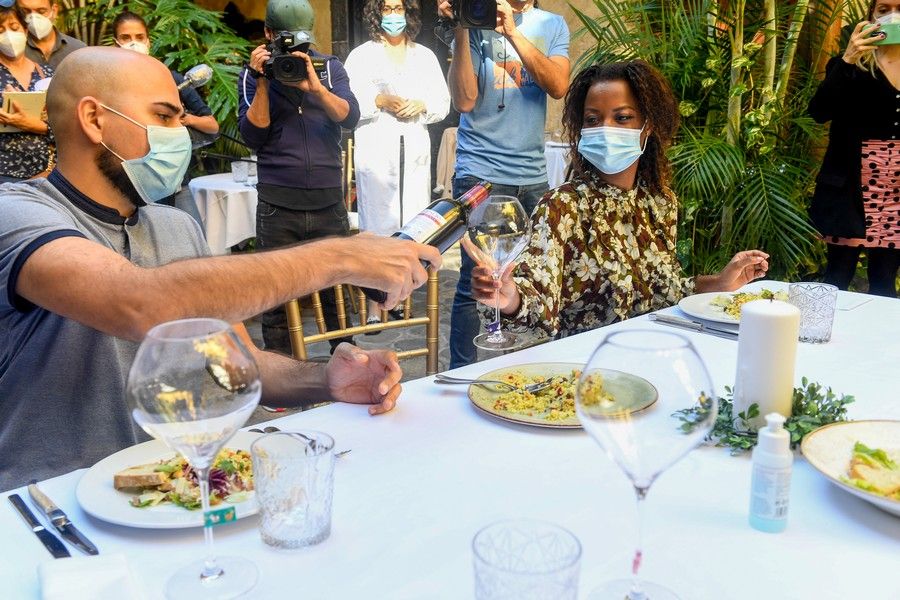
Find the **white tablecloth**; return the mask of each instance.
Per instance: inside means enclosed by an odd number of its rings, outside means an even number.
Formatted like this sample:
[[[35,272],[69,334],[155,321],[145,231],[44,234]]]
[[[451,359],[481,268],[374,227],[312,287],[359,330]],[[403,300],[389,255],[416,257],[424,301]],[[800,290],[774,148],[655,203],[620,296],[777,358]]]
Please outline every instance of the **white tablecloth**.
[[[520,516],[548,519],[572,530],[583,543],[581,597],[604,580],[627,576],[636,527],[633,492],[627,480],[583,431],[551,431],[505,424],[483,416],[470,405],[464,389],[438,387],[427,378],[406,384],[397,408],[387,416],[369,417],[363,407],[337,404],[277,420],[278,427],[313,428],[333,434],[338,448],[352,448],[353,452],[337,462],[332,535],[320,545],[292,552],[272,550],[260,541],[254,517],[215,529],[218,553],[243,555],[253,560],[260,570],[259,583],[250,598],[471,598],[473,588],[471,538],[480,527],[497,519]],[[721,448],[704,447],[693,452],[658,478],[647,498],[643,576],[669,585],[685,599],[710,600],[900,598],[900,520],[834,487],[798,456],[794,466],[788,527],[782,534],[760,533],[747,524],[750,476],[750,457],[733,457]],[[823,345],[800,344],[796,374],[857,396],[850,417],[900,419],[897,383],[900,360],[900,301],[877,298],[837,315],[831,343]],[[78,506],[73,493],[80,470],[42,483],[42,488],[105,553],[124,552],[152,598],[159,598],[166,578],[179,567],[203,555],[201,530],[159,531],[130,529],[90,519]],[[0,579],[5,597],[34,598],[39,594],[35,567],[50,556],[5,500],[0,508]],[[584,361],[608,329],[590,332],[459,369],[455,375],[474,376],[502,366],[541,361]],[[685,331],[696,344],[720,390],[734,379],[737,342]],[[641,318],[614,326],[669,329]]]
[[[216,255],[227,254],[230,247],[255,236],[257,193],[256,189],[244,183],[236,183],[230,173],[222,173],[195,178],[189,182],[189,187],[201,218],[207,241],[212,253]]]
[[[569,145],[560,142],[548,141],[545,144],[545,156],[547,165],[548,183],[550,189],[554,189],[566,181],[566,171],[568,167],[568,159]]]

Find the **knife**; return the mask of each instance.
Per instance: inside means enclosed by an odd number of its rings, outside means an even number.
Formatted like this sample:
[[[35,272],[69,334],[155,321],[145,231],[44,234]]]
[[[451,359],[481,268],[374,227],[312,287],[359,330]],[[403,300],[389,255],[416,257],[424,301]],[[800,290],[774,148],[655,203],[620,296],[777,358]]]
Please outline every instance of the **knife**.
[[[91,542],[73,525],[64,512],[60,509],[37,487],[36,483],[32,482],[27,488],[31,498],[35,503],[45,514],[56,529],[64,539],[84,552],[91,555],[96,555],[100,553],[95,545]]]
[[[62,558],[71,556],[64,544],[55,536],[47,530],[41,525],[22,499],[18,494],[11,494],[8,498],[13,505],[47,550],[52,554],[54,558]]]
[[[729,339],[737,340],[739,336],[738,331],[712,327],[698,321],[694,321],[671,315],[659,314],[655,313],[649,315],[649,319],[663,324],[691,330],[702,333],[707,333]]]

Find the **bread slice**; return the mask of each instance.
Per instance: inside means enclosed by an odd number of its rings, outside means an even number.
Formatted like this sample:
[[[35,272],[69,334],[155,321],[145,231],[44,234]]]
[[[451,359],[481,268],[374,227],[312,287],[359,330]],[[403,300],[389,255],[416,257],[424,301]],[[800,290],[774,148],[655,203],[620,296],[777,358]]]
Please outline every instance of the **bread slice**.
[[[873,467],[862,460],[855,458],[850,462],[850,476],[856,479],[863,480],[870,485],[881,494],[888,496],[892,496],[900,491],[900,470],[883,468],[884,467]]]
[[[160,463],[154,463],[142,465],[134,466],[119,472],[114,475],[114,486],[116,490],[139,488],[152,488],[163,484],[168,481],[167,473],[156,470]]]

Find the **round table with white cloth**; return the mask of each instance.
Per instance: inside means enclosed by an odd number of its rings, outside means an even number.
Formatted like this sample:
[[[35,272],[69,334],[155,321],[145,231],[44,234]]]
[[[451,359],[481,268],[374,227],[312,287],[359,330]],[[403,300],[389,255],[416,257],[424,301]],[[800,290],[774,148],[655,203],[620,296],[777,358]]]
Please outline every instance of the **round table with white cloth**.
[[[565,143],[552,141],[545,142],[545,157],[547,165],[548,184],[550,189],[554,189],[566,181],[566,171],[568,167],[569,159],[568,160],[569,145]]]
[[[235,182],[231,173],[223,173],[199,177],[191,180],[189,187],[201,219],[207,242],[213,255],[227,254],[229,248],[256,235],[255,226],[257,199],[257,192],[256,188],[244,182]]]

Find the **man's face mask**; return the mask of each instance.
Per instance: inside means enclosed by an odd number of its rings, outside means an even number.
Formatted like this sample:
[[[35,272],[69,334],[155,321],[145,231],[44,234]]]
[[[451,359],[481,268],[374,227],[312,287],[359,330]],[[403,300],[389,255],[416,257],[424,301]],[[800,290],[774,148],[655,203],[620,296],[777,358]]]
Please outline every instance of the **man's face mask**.
[[[179,187],[189,165],[192,147],[190,136],[184,126],[174,127],[146,126],[102,103],[102,107],[140,127],[146,131],[150,152],[140,158],[126,160],[101,141],[101,145],[121,161],[122,167],[144,204],[158,201],[172,195]]]
[[[27,38],[26,34],[20,31],[11,30],[7,29],[4,33],[0,34],[0,52],[10,58],[15,58],[21,55],[25,49]]]
[[[30,13],[25,18],[25,22],[30,33],[37,39],[45,39],[53,30],[53,21],[49,18],[38,13]]]
[[[627,128],[602,126],[603,127],[586,128],[581,130],[581,137],[578,144],[578,151],[583,156],[602,173],[610,175],[622,172],[636,162],[643,153],[645,145],[641,146],[641,137],[644,127],[639,130]]]
[[[139,41],[131,41],[124,44],[118,44],[121,48],[134,51],[145,55],[149,55],[149,47],[146,43]]]

